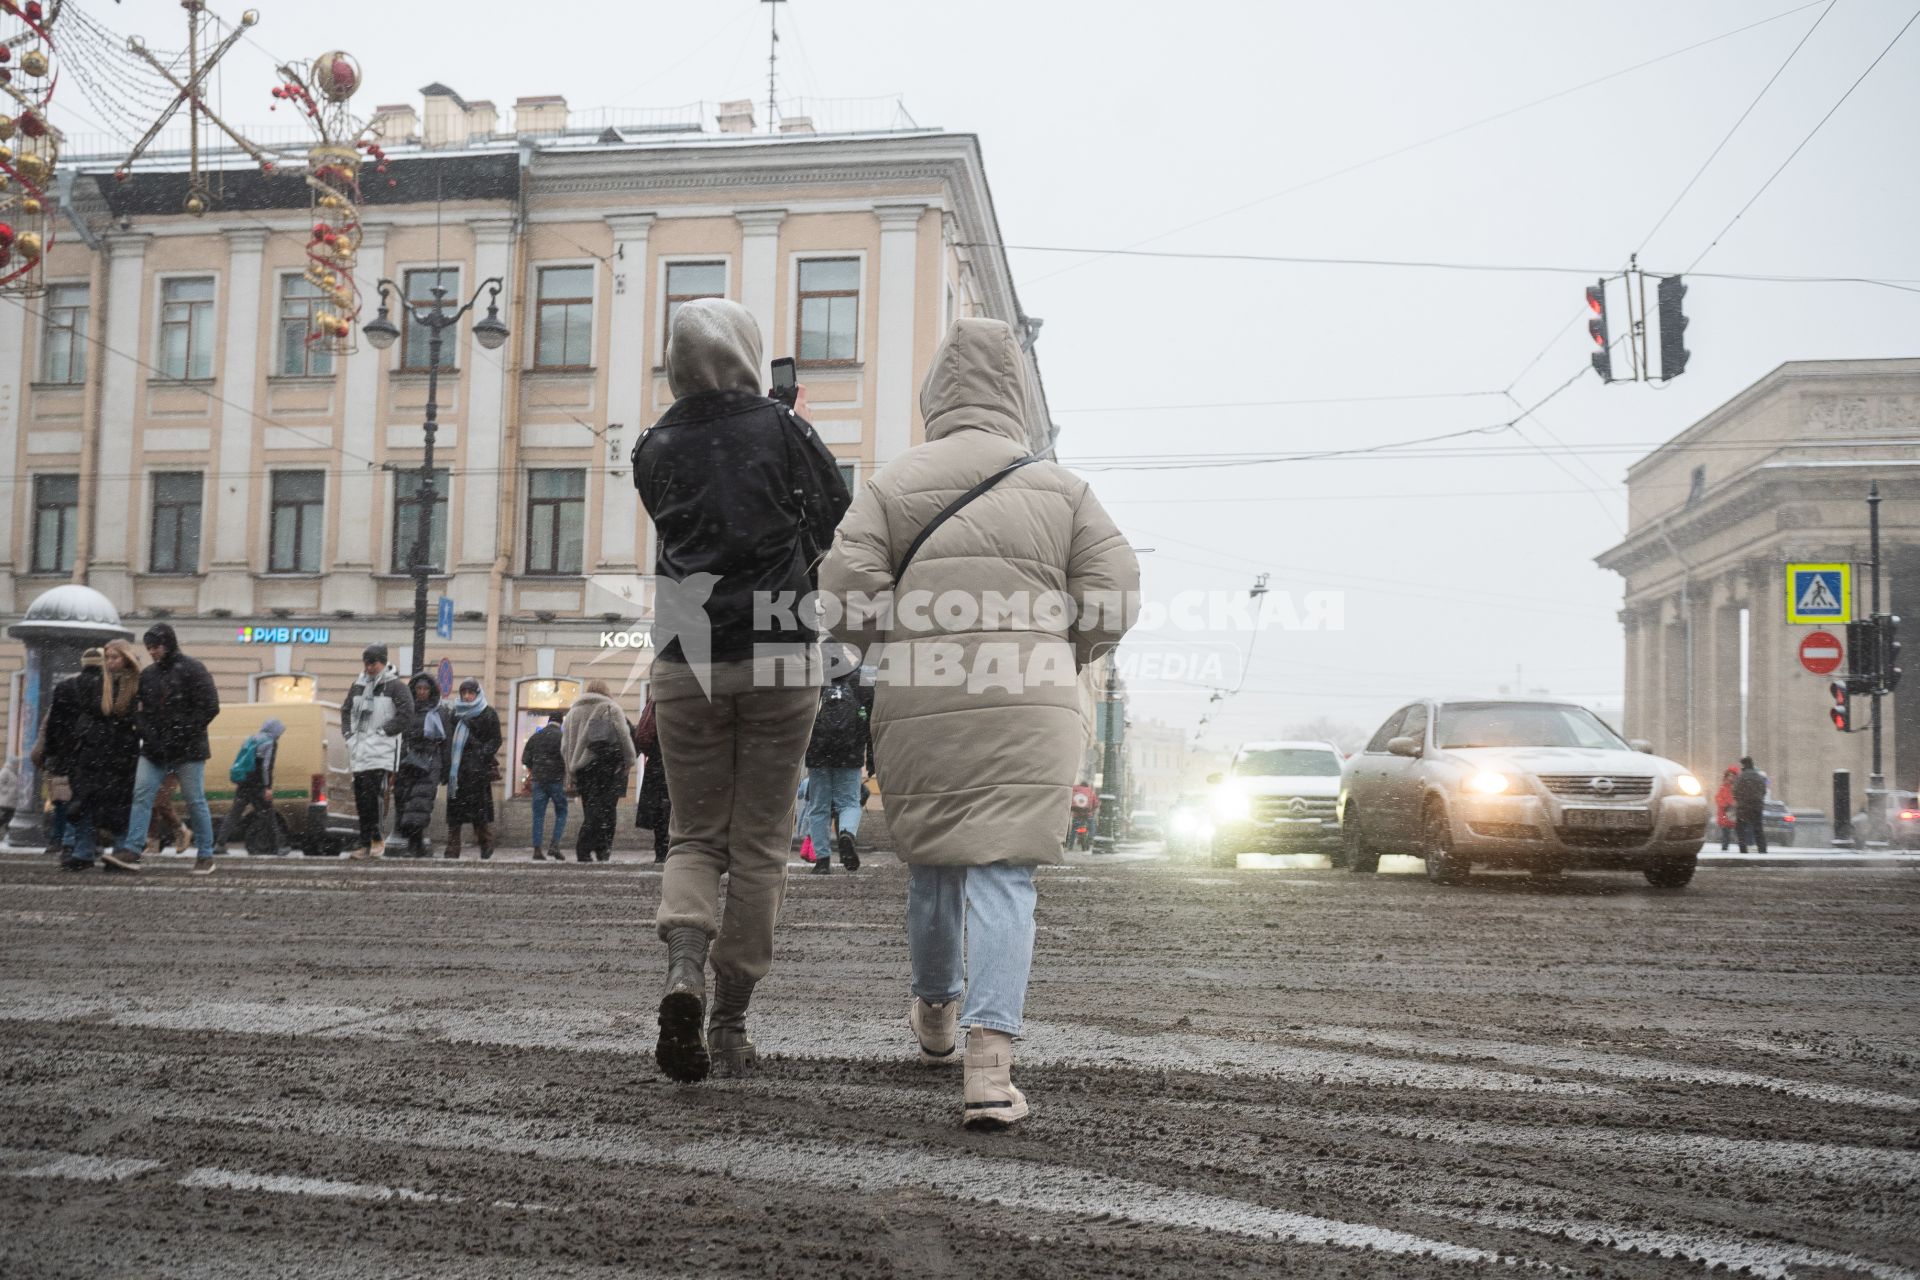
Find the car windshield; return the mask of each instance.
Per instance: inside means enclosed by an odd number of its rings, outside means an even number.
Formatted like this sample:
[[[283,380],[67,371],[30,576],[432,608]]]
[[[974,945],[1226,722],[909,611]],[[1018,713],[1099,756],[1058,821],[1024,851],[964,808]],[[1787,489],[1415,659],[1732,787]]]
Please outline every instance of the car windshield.
[[[1441,707],[1435,741],[1441,749],[1537,747],[1625,750],[1628,745],[1592,713],[1581,707],[1551,704],[1450,703]]]
[[[1250,749],[1242,754],[1233,767],[1235,777],[1299,777],[1338,777],[1342,771],[1338,755],[1326,750],[1309,748]]]

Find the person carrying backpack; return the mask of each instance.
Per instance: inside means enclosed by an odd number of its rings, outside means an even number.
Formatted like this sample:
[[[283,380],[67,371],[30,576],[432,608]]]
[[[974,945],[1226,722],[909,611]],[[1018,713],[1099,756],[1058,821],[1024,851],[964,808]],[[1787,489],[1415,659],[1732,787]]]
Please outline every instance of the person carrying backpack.
[[[858,666],[823,685],[806,759],[808,770],[808,830],[815,856],[812,875],[829,874],[835,850],[847,872],[857,870],[861,862],[854,843],[861,817],[861,772],[871,755],[868,722],[873,690],[859,681]],[[838,818],[838,836],[829,827],[832,818]]]
[[[286,852],[272,800],[273,770],[278,740],[286,729],[281,719],[267,719],[258,731],[243,742],[229,771],[229,780],[235,785],[235,797],[215,840],[215,847],[224,852],[233,836],[245,838],[248,823],[256,817],[265,820],[269,836],[267,843],[271,853],[277,856]]]
[[[636,758],[631,728],[605,683],[596,679],[570,708],[562,727],[561,753],[565,764],[568,787],[582,798],[583,816],[576,844],[577,862],[606,861],[610,858],[619,800],[627,789],[631,768]]]

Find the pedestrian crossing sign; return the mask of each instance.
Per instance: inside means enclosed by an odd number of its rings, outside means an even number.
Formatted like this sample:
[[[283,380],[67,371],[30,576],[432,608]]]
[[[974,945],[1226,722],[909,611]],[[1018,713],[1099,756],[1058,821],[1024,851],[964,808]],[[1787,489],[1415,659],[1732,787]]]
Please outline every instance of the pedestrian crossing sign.
[[[1852,620],[1851,581],[1851,564],[1796,563],[1786,565],[1787,623],[1792,624],[1844,623]]]

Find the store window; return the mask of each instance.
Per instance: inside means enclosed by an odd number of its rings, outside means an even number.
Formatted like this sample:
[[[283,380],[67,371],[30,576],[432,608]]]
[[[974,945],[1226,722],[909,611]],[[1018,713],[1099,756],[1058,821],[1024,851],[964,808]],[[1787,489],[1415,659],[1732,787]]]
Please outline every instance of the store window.
[[[516,684],[515,711],[509,758],[513,781],[513,795],[530,796],[530,777],[520,761],[528,739],[544,725],[554,712],[565,713],[584,690],[581,683],[571,679],[544,677],[522,680]]]
[[[292,673],[270,673],[253,676],[252,701],[281,704],[307,704],[317,701],[317,679],[311,675]]]

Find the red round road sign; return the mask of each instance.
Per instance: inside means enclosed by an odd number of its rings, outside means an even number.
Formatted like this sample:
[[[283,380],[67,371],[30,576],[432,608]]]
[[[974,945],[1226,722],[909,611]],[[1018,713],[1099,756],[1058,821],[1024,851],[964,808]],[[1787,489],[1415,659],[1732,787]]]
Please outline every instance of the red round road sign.
[[[1799,659],[1804,668],[1815,675],[1828,675],[1838,669],[1844,657],[1842,642],[1832,633],[1821,629],[1806,635],[1799,647]]]

